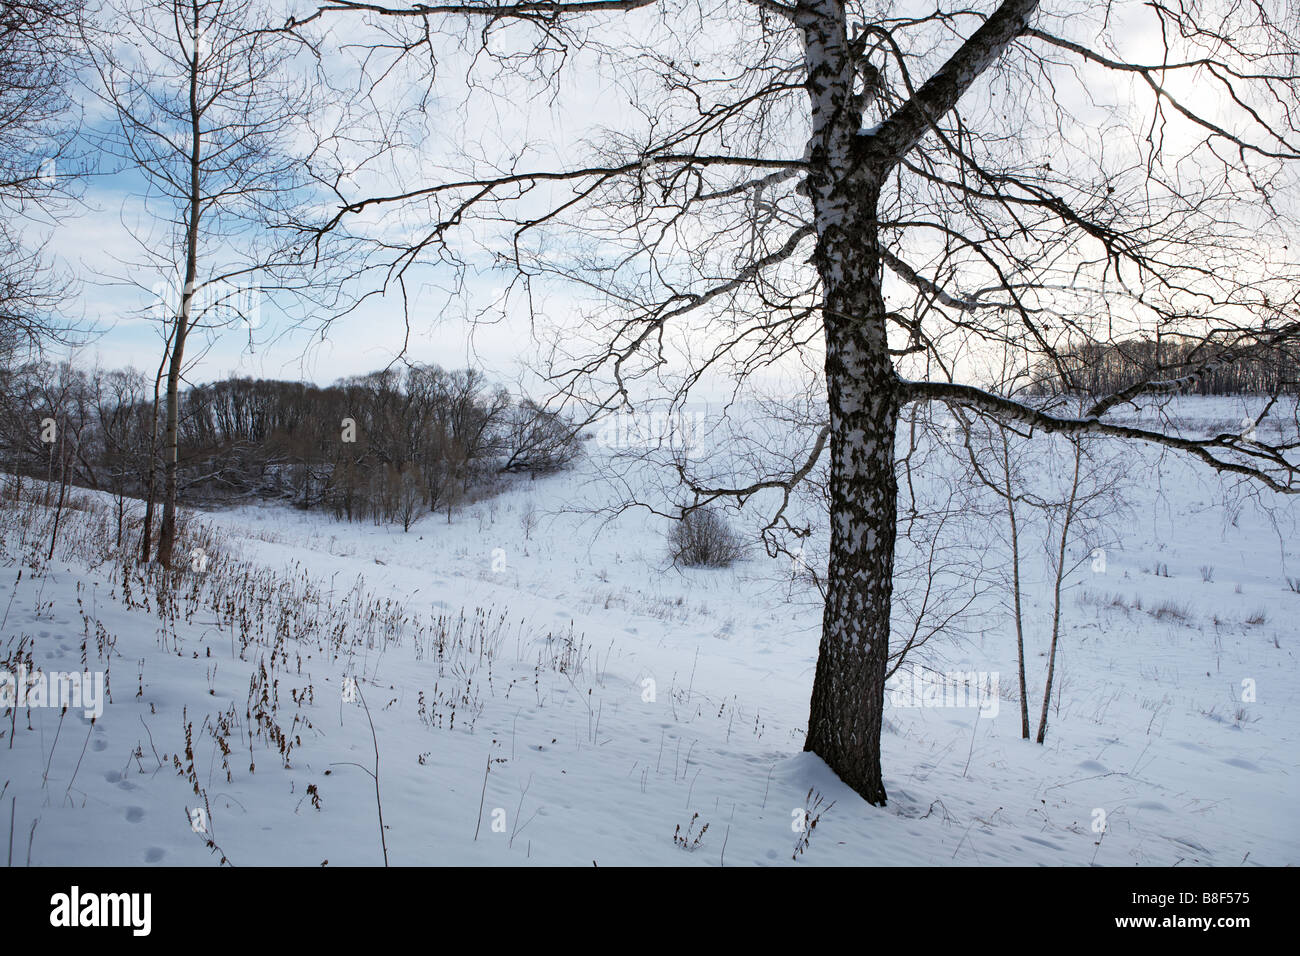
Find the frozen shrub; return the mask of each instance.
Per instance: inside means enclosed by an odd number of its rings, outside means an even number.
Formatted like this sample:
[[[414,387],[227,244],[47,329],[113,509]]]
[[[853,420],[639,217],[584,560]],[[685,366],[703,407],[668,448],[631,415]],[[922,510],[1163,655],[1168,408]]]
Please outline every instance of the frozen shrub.
[[[674,523],[669,533],[670,554],[674,563],[691,567],[727,567],[743,556],[745,550],[743,538],[730,526],[720,512],[711,508],[703,507],[688,512]]]

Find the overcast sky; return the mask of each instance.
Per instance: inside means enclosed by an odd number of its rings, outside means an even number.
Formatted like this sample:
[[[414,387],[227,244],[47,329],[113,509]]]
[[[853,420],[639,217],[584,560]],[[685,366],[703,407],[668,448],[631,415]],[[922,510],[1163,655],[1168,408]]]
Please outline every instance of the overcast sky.
[[[322,339],[313,315],[298,329],[283,322],[274,307],[262,309],[263,325],[253,330],[237,325],[190,340],[188,381],[195,383],[236,375],[328,382],[385,367],[399,358],[451,367],[477,365],[502,382],[515,380],[535,356],[524,297],[513,295],[503,313],[477,311],[497,300],[507,276],[491,268],[494,241],[471,226],[452,235],[464,272],[425,260],[405,273],[406,302],[395,285],[366,299],[356,310],[336,320]],[[439,77],[420,115],[425,125],[419,154],[408,152],[372,169],[367,180],[354,184],[357,194],[407,188],[448,175],[447,157],[463,146],[476,157],[513,156],[525,142],[531,147],[519,161],[530,168],[562,168],[589,156],[590,146],[582,137],[604,126],[635,136],[645,118],[634,109],[609,62],[572,50],[552,96],[512,97],[509,83],[488,92],[465,87],[466,54],[448,39],[437,45]],[[151,303],[149,284],[162,278],[126,268],[138,243],[166,242],[166,233],[154,226],[156,207],[145,208],[140,177],[107,165],[87,183],[82,203],[69,207],[50,233],[50,248],[79,280],[78,293],[69,310],[99,330],[78,352],[79,361],[111,367],[132,366],[152,374],[161,356],[162,322],[145,314]],[[1136,59],[1146,59],[1144,48],[1155,45],[1154,19],[1136,2],[1121,30],[1112,23],[1109,34]],[[570,293],[538,283],[529,304],[551,322],[567,323],[580,306]],[[644,41],[654,26],[654,13],[606,17],[601,37],[616,46],[622,31]],[[378,233],[416,229],[420,224],[385,206],[357,223]],[[347,54],[339,51],[341,39],[356,40],[358,20],[351,15],[338,20],[330,50],[345,77]],[[726,42],[725,22],[714,33],[677,38],[694,55],[705,55]],[[112,119],[87,96],[85,127],[90,134],[106,129]],[[394,101],[413,92],[398,81],[385,88]],[[138,287],[115,284],[107,277],[130,274]],[[1090,108],[1080,98],[1070,108],[1081,115]],[[278,8],[304,9],[302,4],[277,0]],[[1087,9],[1062,1],[1052,10]],[[791,141],[790,155],[801,154],[802,145]],[[380,274],[371,274],[369,289],[377,288]],[[988,96],[978,87],[969,96]],[[909,4],[892,4],[891,13]],[[492,42],[511,43],[510,35]]]

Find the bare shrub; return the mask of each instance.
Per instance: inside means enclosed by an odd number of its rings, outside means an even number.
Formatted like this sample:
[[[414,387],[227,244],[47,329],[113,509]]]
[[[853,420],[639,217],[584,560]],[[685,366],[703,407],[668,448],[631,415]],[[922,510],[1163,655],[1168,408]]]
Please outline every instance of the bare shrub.
[[[540,518],[538,509],[535,502],[530,498],[525,504],[521,510],[520,517],[520,525],[526,541],[531,540],[531,535],[536,528]]]
[[[1191,612],[1187,606],[1166,600],[1156,607],[1150,612],[1152,616],[1161,621],[1170,620],[1185,623],[1191,619]]]
[[[733,529],[720,512],[711,508],[703,507],[688,512],[674,523],[669,533],[670,555],[674,564],[692,567],[727,567],[743,557],[746,549],[744,539]]]

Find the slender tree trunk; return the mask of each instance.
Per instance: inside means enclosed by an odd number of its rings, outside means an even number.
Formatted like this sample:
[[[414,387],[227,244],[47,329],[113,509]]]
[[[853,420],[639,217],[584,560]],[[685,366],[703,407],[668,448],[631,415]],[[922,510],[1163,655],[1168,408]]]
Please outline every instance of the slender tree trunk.
[[[157,489],[158,427],[161,382],[164,369],[170,354],[170,335],[164,348],[164,354],[155,377],[153,404],[148,463],[148,473],[146,505],[142,531],[140,558],[141,564],[148,564],[152,545],[152,533]]]
[[[1076,439],[1074,445],[1075,455],[1071,494],[1065,509],[1057,559],[1054,587],[1053,623],[1045,690],[1036,741],[1039,745],[1044,743],[1053,684],[1055,664],[1060,630],[1061,594],[1065,570],[1065,555],[1070,529],[1075,516],[1081,466],[1082,446]]]
[[[42,504],[48,508],[51,500],[51,487],[53,480],[53,462],[55,451],[55,443],[51,441],[49,459],[47,465],[47,479],[44,490]],[[58,432],[58,441],[62,440],[62,429],[60,428]]]
[[[171,565],[175,536],[177,495],[179,384],[183,363],[184,347],[190,324],[197,273],[199,223],[201,212],[201,110],[198,99],[198,82],[200,74],[200,44],[194,43],[189,76],[189,99],[191,126],[190,181],[189,207],[187,221],[185,278],[168,371],[166,416],[163,511],[157,559],[165,568]],[[200,10],[196,4],[193,8],[193,36],[200,36]]]
[[[177,320],[177,334],[168,373],[164,446],[164,475],[163,508],[157,555],[157,560],[165,567],[170,567],[175,540],[178,451],[178,417],[179,385],[184,337],[184,326],[187,321],[190,293],[184,295],[185,303]],[[193,280],[187,279],[186,287],[191,289]]]
[[[1021,585],[1018,522],[1013,487],[1009,445],[1005,432],[1002,432],[1003,472],[1005,480],[1004,493],[1009,521],[1012,552],[1013,598],[1017,645],[1017,656],[1021,718],[1022,722],[1022,739],[1030,740],[1030,727],[1027,696]]]
[[[50,545],[46,561],[53,561],[59,527],[67,490],[68,482],[67,459],[63,449],[63,437],[61,431],[59,444],[61,462],[60,489],[56,507]]]

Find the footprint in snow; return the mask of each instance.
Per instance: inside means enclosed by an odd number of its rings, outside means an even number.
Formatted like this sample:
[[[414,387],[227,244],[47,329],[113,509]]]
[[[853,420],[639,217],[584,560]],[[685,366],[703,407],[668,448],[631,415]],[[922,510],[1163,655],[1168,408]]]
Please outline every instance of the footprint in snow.
[[[1254,762],[1238,757],[1227,758],[1223,761],[1232,766],[1255,772],[1260,772],[1260,768]]]
[[[1064,849],[1063,845],[1059,843],[1031,835],[1022,835],[1022,839],[1029,842],[1053,849],[1058,850]]]
[[[127,821],[133,823],[138,823],[142,822],[145,816],[145,810],[141,807],[133,806],[126,809],[125,817]]]
[[[165,856],[165,849],[155,846],[147,849],[145,855],[145,862],[152,863],[160,862]]]

